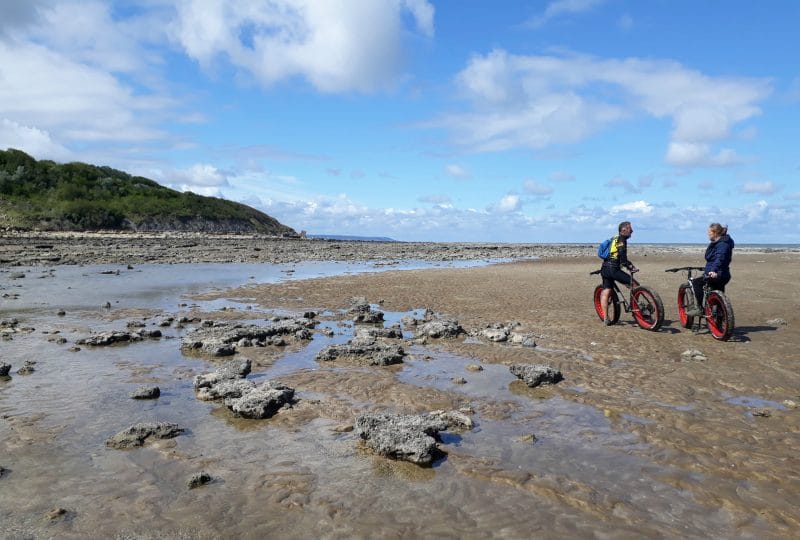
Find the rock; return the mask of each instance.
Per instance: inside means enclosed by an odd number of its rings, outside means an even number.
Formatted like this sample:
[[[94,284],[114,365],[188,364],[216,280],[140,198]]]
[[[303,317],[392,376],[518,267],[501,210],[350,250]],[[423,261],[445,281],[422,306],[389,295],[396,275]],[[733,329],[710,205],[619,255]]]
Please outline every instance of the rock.
[[[382,323],[384,319],[384,315],[382,312],[372,309],[370,305],[364,297],[355,297],[351,299],[351,305],[347,312],[352,318],[353,322],[359,323],[370,324]]]
[[[787,321],[781,318],[776,318],[766,321],[766,323],[772,326],[784,326],[788,325]]]
[[[239,398],[253,390],[256,386],[253,381],[245,379],[237,380],[224,380],[207,387],[199,388],[197,392],[197,398],[206,401],[211,401],[220,399]]]
[[[135,399],[157,399],[160,395],[160,388],[157,386],[141,386],[129,394],[129,397]]]
[[[225,405],[232,411],[239,416],[252,419],[262,419],[271,417],[283,406],[292,404],[295,390],[275,381],[267,381],[238,397],[225,399]]]
[[[767,418],[772,416],[770,415],[772,414],[770,410],[766,408],[760,408],[758,409],[754,409],[751,414],[755,417],[763,417]]]
[[[394,339],[403,337],[401,328],[399,324],[396,324],[390,327],[360,327],[355,330],[354,335],[354,339],[370,338],[368,340],[373,340],[375,338],[381,338]]]
[[[138,447],[142,446],[148,438],[152,438],[161,439],[174,438],[185,430],[174,423],[164,422],[151,423],[153,422],[145,422],[136,424],[118,433],[106,441],[106,446],[117,449],[124,449]]]
[[[561,372],[545,365],[537,364],[513,364],[508,367],[512,374],[523,380],[529,387],[536,387],[542,384],[555,384],[563,380],[563,376]]]
[[[35,361],[26,360],[21,368],[17,372],[17,374],[22,375],[28,375],[35,372],[34,364],[35,366]]]
[[[69,510],[59,507],[58,507],[49,511],[46,515],[47,519],[54,520],[65,517],[69,514]]]
[[[480,365],[476,364],[470,364],[466,366],[466,370],[472,372],[478,372],[483,371],[484,368]]]
[[[158,338],[162,336],[160,330],[147,330],[141,329],[128,332],[114,331],[103,332],[99,334],[85,338],[78,339],[75,343],[79,345],[100,346],[107,346],[119,343],[125,343],[141,341],[146,338]]]
[[[187,486],[190,490],[210,483],[213,479],[209,473],[205,472],[200,472],[192,475],[187,482]]]
[[[375,342],[369,343],[353,340],[350,344],[336,345],[331,345],[324,348],[316,355],[316,361],[333,361],[344,358],[349,358],[354,360],[363,365],[372,365],[383,366],[403,363],[403,359],[405,355],[404,349],[398,345],[388,345]]]
[[[474,412],[470,409],[461,409],[457,411],[450,411],[438,410],[429,412],[429,416],[441,419],[447,424],[447,430],[455,427],[468,429],[472,429],[474,427],[474,423],[470,416]]]
[[[12,366],[9,364],[4,362],[0,362],[0,376],[8,376],[9,373]]]
[[[460,385],[467,384],[467,380],[465,378],[461,377],[454,377],[450,379],[453,384],[458,384]]]
[[[456,320],[444,319],[438,319],[425,322],[417,326],[415,334],[416,338],[430,337],[431,338],[451,338],[466,333]]]
[[[683,361],[706,361],[707,357],[700,350],[696,349],[689,349],[680,354]]]
[[[225,364],[213,372],[199,375],[194,378],[193,386],[196,391],[202,388],[209,388],[224,381],[231,381],[244,378],[250,373],[252,364],[250,359],[244,358],[239,361],[232,361]]]
[[[193,329],[182,338],[181,349],[185,351],[197,351],[217,357],[234,355],[238,344],[241,343],[248,346],[278,343],[280,336],[291,336],[298,340],[309,340],[313,337],[310,331],[319,322],[314,319],[297,318],[274,321],[271,326],[245,325],[230,323],[216,323],[212,321],[203,321],[201,327]]]
[[[509,336],[509,332],[503,328],[487,328],[480,331],[480,336],[483,338],[493,342],[503,342],[507,340]]]
[[[401,318],[401,322],[402,326],[408,328],[417,326],[418,322],[418,320],[414,318],[415,317],[408,315],[410,316],[405,316]]]
[[[783,405],[789,409],[794,409],[798,408],[798,403],[792,400],[787,399],[782,402]]]
[[[536,347],[535,335],[526,333],[511,332],[509,335],[509,342],[514,344],[518,344],[524,347]]]
[[[447,428],[447,423],[440,418],[424,415],[409,416],[378,413],[366,413],[356,418],[355,430],[361,439],[373,450],[379,454],[390,458],[407,461],[424,466],[430,466],[436,457],[441,454],[437,444],[438,433]]]

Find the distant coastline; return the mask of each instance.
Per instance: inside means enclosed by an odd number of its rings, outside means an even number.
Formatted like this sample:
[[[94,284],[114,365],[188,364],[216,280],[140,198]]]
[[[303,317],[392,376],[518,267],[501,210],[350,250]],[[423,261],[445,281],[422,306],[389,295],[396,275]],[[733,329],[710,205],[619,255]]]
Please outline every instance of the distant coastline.
[[[362,236],[352,235],[322,234],[309,234],[305,237],[318,240],[330,240],[351,241],[384,242],[395,242],[399,241],[388,237]]]

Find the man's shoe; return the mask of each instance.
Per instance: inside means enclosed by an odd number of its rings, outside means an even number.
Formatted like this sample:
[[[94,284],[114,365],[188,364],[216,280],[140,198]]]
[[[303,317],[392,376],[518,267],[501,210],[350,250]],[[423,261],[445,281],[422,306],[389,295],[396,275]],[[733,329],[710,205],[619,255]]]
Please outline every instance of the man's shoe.
[[[694,317],[696,316],[700,316],[702,313],[700,309],[696,307],[690,307],[685,310],[685,314],[688,316]]]

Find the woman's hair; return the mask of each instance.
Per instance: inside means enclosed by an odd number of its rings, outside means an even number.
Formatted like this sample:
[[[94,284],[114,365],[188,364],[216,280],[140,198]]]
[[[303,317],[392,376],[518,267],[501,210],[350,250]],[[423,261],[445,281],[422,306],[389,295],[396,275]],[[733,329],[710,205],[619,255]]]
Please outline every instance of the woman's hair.
[[[712,223],[709,225],[709,229],[713,231],[715,235],[720,236],[727,234],[728,229],[726,225],[722,225],[718,223]]]

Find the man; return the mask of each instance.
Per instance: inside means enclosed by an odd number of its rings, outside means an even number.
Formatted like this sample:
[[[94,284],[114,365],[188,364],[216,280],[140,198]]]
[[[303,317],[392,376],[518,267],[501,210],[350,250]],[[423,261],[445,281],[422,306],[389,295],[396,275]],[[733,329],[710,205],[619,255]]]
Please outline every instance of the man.
[[[624,221],[619,224],[618,229],[619,234],[612,239],[609,255],[603,262],[601,268],[602,284],[603,290],[601,294],[601,305],[603,309],[604,317],[604,323],[607,325],[613,324],[608,309],[609,297],[615,281],[623,283],[627,285],[631,283],[631,275],[622,271],[622,267],[626,267],[631,274],[639,270],[627,259],[627,242],[633,232],[632,224],[628,221]]]

